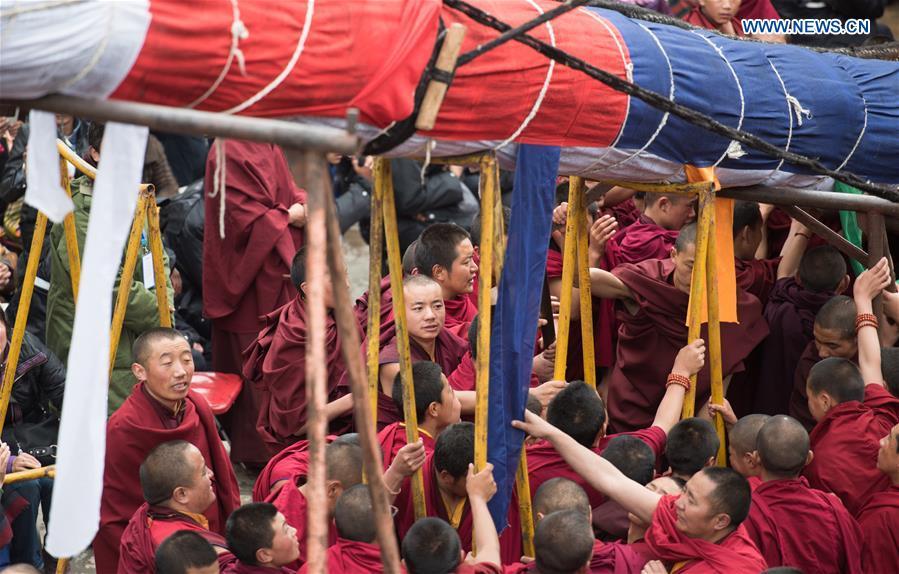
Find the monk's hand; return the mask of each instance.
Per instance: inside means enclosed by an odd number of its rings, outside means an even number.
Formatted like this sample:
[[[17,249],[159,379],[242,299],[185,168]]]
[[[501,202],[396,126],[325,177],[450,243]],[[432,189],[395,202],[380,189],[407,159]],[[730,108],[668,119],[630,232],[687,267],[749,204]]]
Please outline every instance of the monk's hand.
[[[530,436],[536,438],[551,439],[554,434],[562,432],[555,427],[537,415],[531,412],[526,410],[525,413],[524,421],[516,420],[511,423],[513,427],[523,431]]]
[[[422,440],[412,443],[403,446],[398,452],[390,466],[389,470],[393,470],[401,476],[406,477],[410,476],[415,472],[422,467],[426,457],[426,452]]]
[[[653,560],[646,563],[642,570],[641,569],[641,574],[667,574],[667,570],[662,562],[657,560]]]
[[[705,361],[706,347],[703,339],[697,339],[680,349],[676,357],[672,369],[672,373],[689,377],[699,372],[703,368]]]
[[[9,285],[12,279],[12,269],[6,264],[0,261],[0,290],[5,290]]]
[[[890,272],[889,263],[885,257],[879,260],[873,267],[865,271],[858,276],[853,287],[853,294],[856,304],[864,303],[868,303],[885,289],[889,285],[890,279]],[[868,312],[859,310],[859,313]]]
[[[14,472],[18,472],[26,470],[41,468],[41,463],[33,456],[27,453],[20,453],[15,459],[13,463],[12,470]]]
[[[7,465],[10,457],[10,451],[9,446],[5,443],[0,443],[0,484],[5,478],[7,469]]]
[[[590,228],[588,248],[589,261],[590,267],[598,267],[601,259],[604,254],[607,241],[617,232],[618,226],[617,222],[613,216],[609,215],[603,215],[594,221]]]
[[[565,225],[567,221],[568,206],[568,202],[563,202],[553,210],[552,217],[552,221],[554,225]]]
[[[738,420],[728,400],[725,398],[723,404],[717,404],[709,402],[707,407],[709,415],[713,420],[716,414],[720,414],[722,417],[726,425],[731,426],[735,424]]]
[[[487,503],[497,491],[497,487],[493,475],[493,465],[488,462],[480,472],[475,473],[473,464],[469,464],[466,486],[467,493],[470,500],[480,500]]]
[[[535,397],[539,400],[542,407],[546,408],[554,397],[569,384],[565,381],[551,380],[529,390],[529,394]]]
[[[294,203],[288,208],[289,216],[289,225],[300,228],[304,227],[306,223],[306,209],[304,205],[299,203]]]

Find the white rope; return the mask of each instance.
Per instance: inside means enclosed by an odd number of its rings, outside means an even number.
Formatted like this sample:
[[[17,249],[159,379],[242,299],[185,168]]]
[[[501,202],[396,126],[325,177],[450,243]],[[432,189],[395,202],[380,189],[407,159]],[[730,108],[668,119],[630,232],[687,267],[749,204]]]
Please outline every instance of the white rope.
[[[797,98],[788,94],[786,98],[791,107],[791,111],[796,115],[798,126],[802,127],[803,121],[803,115],[808,119],[813,118],[810,110],[804,108]]]
[[[537,98],[530,111],[522,123],[515,132],[493,149],[497,151],[505,147],[515,140],[527,127],[537,114],[548,91],[556,64],[555,60],[550,60],[546,77]],[[556,47],[556,40],[554,30],[551,21],[547,21],[545,25],[548,31],[551,46]],[[544,14],[544,10],[533,0],[526,0],[540,15]]]
[[[254,95],[242,103],[223,112],[223,113],[230,114],[238,113],[257,103],[279,86],[293,70],[302,53],[311,29],[312,18],[314,13],[314,0],[308,0],[305,18],[302,31],[295,50],[290,60],[287,65],[277,77],[265,87]]]
[[[863,103],[864,119],[862,128],[854,145],[845,159],[835,171],[839,171],[843,169],[850,160],[859,146],[866,131],[868,120],[868,109],[866,101],[863,95],[859,94]]]
[[[787,140],[784,150],[790,151],[791,142],[793,134],[793,112],[795,108],[791,102],[791,98],[798,103],[798,99],[790,95],[779,72],[772,62],[769,59],[769,64],[774,72],[782,87],[787,104],[787,114],[789,121]],[[774,171],[768,177],[765,181],[765,184],[773,178],[783,165],[785,160],[781,159]],[[797,114],[797,118],[801,126],[801,116]]]
[[[422,185],[425,185],[426,171],[429,166],[431,162],[431,155],[432,151],[436,146],[437,142],[429,137],[426,141],[425,146],[426,150],[425,159],[420,172],[420,180]]]
[[[216,163],[213,178],[213,189],[209,196],[211,198],[219,197],[219,212],[218,216],[219,234],[221,239],[225,239],[225,220],[226,198],[226,153],[224,143],[226,142],[221,138],[216,138],[213,144],[215,153]]]
[[[396,125],[397,121],[395,119],[382,129],[377,132],[374,136],[369,139],[370,142],[386,134],[391,129]]]
[[[232,7],[231,43],[228,56],[223,68],[215,81],[205,93],[186,106],[188,108],[193,108],[203,102],[215,92],[227,76],[235,59],[237,60],[240,71],[242,75],[246,76],[245,62],[245,58],[243,53],[239,46],[239,41],[249,38],[249,32],[244,22],[241,20],[238,0],[230,0]]]

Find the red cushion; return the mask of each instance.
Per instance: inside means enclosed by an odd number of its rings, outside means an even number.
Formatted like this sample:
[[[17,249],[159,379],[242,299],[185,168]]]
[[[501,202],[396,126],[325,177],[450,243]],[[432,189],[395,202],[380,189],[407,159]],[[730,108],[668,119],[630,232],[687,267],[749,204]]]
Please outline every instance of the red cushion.
[[[191,389],[205,398],[214,414],[219,415],[225,413],[231,408],[242,388],[242,378],[236,374],[213,372],[195,372],[191,382]]]

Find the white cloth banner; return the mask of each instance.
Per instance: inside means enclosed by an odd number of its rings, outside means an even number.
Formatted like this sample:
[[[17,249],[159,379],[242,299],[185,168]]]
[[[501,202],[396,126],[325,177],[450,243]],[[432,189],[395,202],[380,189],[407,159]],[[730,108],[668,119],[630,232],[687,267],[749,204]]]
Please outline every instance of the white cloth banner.
[[[47,544],[47,551],[57,557],[75,556],[90,544],[98,530],[105,454],[105,437],[110,354],[110,330],[113,288],[136,206],[148,134],[147,127],[108,123],[105,130],[85,244],[80,285],[68,362],[68,373],[59,436],[56,478],[54,488]]]
[[[25,202],[43,213],[54,223],[60,223],[67,214],[73,210],[73,203],[61,186],[60,161],[56,144],[57,132],[55,114],[37,110],[31,110],[29,118],[29,138],[26,157],[26,169],[27,187],[25,195]]]

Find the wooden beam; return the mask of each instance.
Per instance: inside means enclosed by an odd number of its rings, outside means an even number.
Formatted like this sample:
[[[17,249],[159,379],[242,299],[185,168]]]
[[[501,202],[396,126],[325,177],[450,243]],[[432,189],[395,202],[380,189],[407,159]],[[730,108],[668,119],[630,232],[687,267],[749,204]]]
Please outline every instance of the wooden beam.
[[[708,255],[708,239],[711,231],[711,221],[713,206],[709,192],[700,193],[699,199],[694,264],[692,275],[688,314],[689,321],[687,343],[694,341],[700,337],[701,329],[701,307],[703,300],[702,295],[705,289]],[[697,376],[692,375],[690,388],[685,395],[682,411],[682,418],[694,417]]]
[[[866,263],[869,269],[876,265],[879,260],[884,257],[885,231],[883,216],[878,213],[869,213],[867,216],[867,237],[868,257]],[[883,335],[883,331],[886,326],[883,310],[883,296],[878,294],[872,301],[873,311],[878,320],[880,334]]]
[[[383,196],[387,180],[392,180],[391,165],[389,159],[377,158],[374,164],[374,183],[371,198],[369,250],[370,255],[369,268],[367,331],[367,346],[366,350],[370,406],[373,417],[377,421],[378,403],[378,395],[380,387],[379,371],[381,294],[381,276],[383,264]]]
[[[868,254],[860,248],[850,242],[801,208],[790,205],[780,206],[785,212],[808,228],[831,245],[847,256],[864,264],[868,261]]]
[[[868,213],[873,212],[881,213],[887,216],[899,217],[899,203],[894,203],[884,199],[873,196],[861,194],[851,194],[820,190],[800,189],[785,187],[774,187],[753,186],[740,188],[726,188],[717,192],[717,196],[735,199],[773,204],[781,207],[786,206],[799,206],[805,208],[814,208],[830,210],[849,210]]]
[[[578,222],[585,218],[583,202],[578,199],[584,193],[579,193],[569,178],[569,192],[564,244],[559,317],[557,331],[556,350],[553,379],[558,380],[565,380],[568,352],[575,271],[577,258]]]
[[[480,162],[480,180],[481,235],[478,295],[478,331],[477,335],[475,429],[475,471],[479,472],[487,464],[487,440],[489,401],[490,369],[490,343],[492,320],[492,300],[493,270],[496,244],[495,237],[495,217],[497,186],[498,179],[497,174],[498,169],[495,159],[492,155],[485,155]]]
[[[148,242],[153,264],[155,291],[160,322],[160,326],[172,328],[172,311],[169,307],[167,277],[163,254],[164,250],[159,219],[159,209],[153,192],[148,192],[147,210],[146,214],[148,225]]]
[[[717,250],[716,217],[714,193],[710,193],[704,209],[710,212],[709,219],[709,231],[707,241],[706,286],[707,290],[708,338],[708,352],[710,372],[711,392],[710,401],[716,404],[724,404],[724,393],[721,336],[720,330],[718,274],[717,263]],[[714,417],[714,423],[719,440],[719,446],[717,456],[717,465],[723,467],[727,465],[726,436],[725,424],[721,414],[717,413]]]
[[[597,388],[593,321],[592,298],[589,272],[588,249],[589,244],[586,215],[585,200],[586,186],[583,178],[574,176],[569,179],[570,192],[569,201],[573,198],[578,204],[576,211],[581,214],[576,221],[576,235],[570,239],[576,239],[579,300],[579,311],[581,331],[582,354],[585,383],[595,389]],[[567,246],[569,238],[565,237]]]
[[[449,87],[449,83],[435,79],[431,79],[428,84],[415,124],[416,129],[422,131],[429,131],[433,129],[442,103]],[[438,71],[449,74],[454,71],[466,30],[465,26],[458,22],[450,25],[446,33],[434,67]]]

